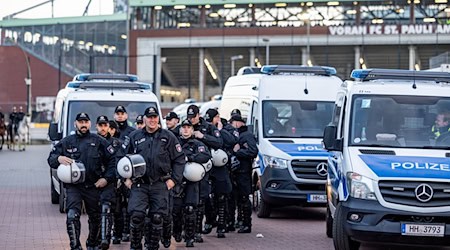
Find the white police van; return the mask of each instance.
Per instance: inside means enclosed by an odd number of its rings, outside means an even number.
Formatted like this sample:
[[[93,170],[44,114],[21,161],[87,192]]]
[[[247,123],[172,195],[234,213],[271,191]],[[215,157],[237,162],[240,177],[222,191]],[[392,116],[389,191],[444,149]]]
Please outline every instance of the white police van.
[[[324,130],[324,146],[331,152],[328,162],[327,197],[327,235],[333,238],[335,248],[339,250],[346,249],[358,249],[361,242],[381,242],[391,244],[423,244],[430,245],[450,243],[450,138],[448,133],[442,133],[438,138],[432,131],[437,114],[450,112],[450,73],[400,70],[368,69],[366,70],[354,70],[351,75],[354,80],[345,81],[338,93],[335,105],[332,123]]]
[[[325,190],[325,184],[327,173],[327,162],[328,153],[322,148],[321,143],[324,129],[331,119],[334,102],[338,88],[342,82],[336,75],[336,69],[328,67],[312,67],[289,65],[264,66],[258,74],[252,71],[248,74],[239,75],[229,78],[224,89],[219,113],[225,118],[229,118],[232,110],[238,108],[257,139],[259,153],[255,163],[255,169],[253,177],[253,205],[257,212],[258,217],[269,217],[272,207],[291,205],[318,206],[324,206],[326,201]],[[242,68],[239,72],[245,72]]]
[[[129,124],[132,126],[137,116],[144,113],[145,109],[150,106],[156,107],[161,113],[159,103],[156,96],[153,94],[151,84],[139,82],[137,76],[133,75],[115,74],[79,74],[74,77],[72,81],[68,82],[65,88],[59,91],[56,99],[53,120],[49,128],[49,137],[53,144],[55,144],[64,137],[73,133],[75,129],[74,124],[76,115],[81,112],[85,112],[91,117],[91,132],[96,133],[95,123],[98,116],[105,115],[110,119],[114,119],[114,111],[116,106],[121,105],[125,107],[127,111]],[[57,177],[56,170],[51,169],[51,203],[60,205],[60,212],[65,212],[65,200],[64,189]]]

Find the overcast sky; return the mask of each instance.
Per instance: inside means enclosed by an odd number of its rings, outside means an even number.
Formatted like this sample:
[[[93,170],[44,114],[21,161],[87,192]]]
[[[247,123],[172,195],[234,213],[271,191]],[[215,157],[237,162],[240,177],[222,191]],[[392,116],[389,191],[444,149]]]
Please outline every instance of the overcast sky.
[[[83,13],[89,0],[54,0],[54,17],[75,16],[81,16]],[[47,0],[0,0],[0,19],[6,16],[46,1]],[[113,13],[113,0],[92,0],[90,5],[88,15],[107,15]],[[51,2],[44,5],[15,16],[17,18],[51,18]]]

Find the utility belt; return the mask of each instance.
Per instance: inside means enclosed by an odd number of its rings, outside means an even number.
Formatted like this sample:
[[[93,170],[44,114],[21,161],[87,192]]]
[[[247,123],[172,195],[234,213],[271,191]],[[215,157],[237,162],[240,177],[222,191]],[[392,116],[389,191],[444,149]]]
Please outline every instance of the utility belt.
[[[151,179],[149,176],[145,176],[138,178],[134,180],[133,181],[132,179],[133,183],[146,184],[152,185],[156,183],[162,182],[164,183],[171,178],[171,174],[169,173],[165,175],[160,177],[155,180]]]

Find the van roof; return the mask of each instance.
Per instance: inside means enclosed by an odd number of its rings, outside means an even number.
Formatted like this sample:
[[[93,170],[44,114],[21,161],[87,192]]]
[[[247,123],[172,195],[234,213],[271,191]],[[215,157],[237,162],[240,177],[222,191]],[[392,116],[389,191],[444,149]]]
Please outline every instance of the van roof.
[[[341,79],[335,76],[300,74],[277,74],[273,75],[261,74],[247,74],[249,75],[234,76],[229,78],[224,89],[224,96],[231,92],[238,91],[240,95],[250,95],[259,96],[265,100],[267,96],[270,99],[281,99],[285,100],[289,99],[318,100],[335,100],[336,94],[339,88],[342,83]],[[307,90],[305,94],[305,89]]]

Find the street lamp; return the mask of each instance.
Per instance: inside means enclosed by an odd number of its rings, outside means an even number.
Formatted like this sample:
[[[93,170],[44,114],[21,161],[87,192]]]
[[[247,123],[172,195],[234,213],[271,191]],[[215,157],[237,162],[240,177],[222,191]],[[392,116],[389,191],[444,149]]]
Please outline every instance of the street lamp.
[[[270,50],[269,45],[270,39],[266,38],[261,39],[266,43],[266,63],[264,64],[269,65],[269,59],[270,53],[269,48]]]
[[[27,67],[27,75],[25,79],[24,78],[27,89],[27,114],[31,116],[32,115],[31,104],[31,88],[32,80],[31,73],[30,60],[29,56],[28,56],[20,45],[16,43],[15,45],[21,50],[25,58],[26,63]]]
[[[231,63],[231,76],[235,75],[235,62],[236,60],[240,60],[243,59],[243,55],[235,55],[230,57]]]

